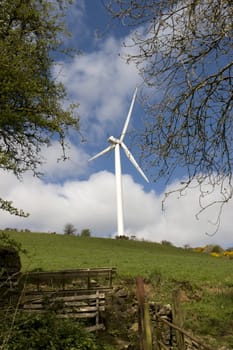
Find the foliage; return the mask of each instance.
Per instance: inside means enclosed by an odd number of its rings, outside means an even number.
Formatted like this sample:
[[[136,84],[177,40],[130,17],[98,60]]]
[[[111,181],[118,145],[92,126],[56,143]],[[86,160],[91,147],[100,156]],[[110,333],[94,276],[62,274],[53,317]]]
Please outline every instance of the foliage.
[[[91,350],[101,350],[92,334],[86,333],[80,324],[71,320],[66,320],[56,319],[52,312],[45,315],[28,315],[18,314],[11,329],[7,322],[3,322],[0,327],[1,327],[0,337],[2,345],[1,349],[8,350],[19,350],[23,349],[38,350]]]
[[[66,224],[64,228],[64,235],[73,236],[75,236],[77,233],[77,229],[75,228],[73,224]]]
[[[223,252],[223,248],[222,247],[218,245],[214,245],[212,249],[212,252],[217,253],[222,253]]]
[[[118,240],[129,240],[129,236],[125,235],[119,235],[121,236],[117,235],[115,238]]]
[[[28,256],[28,254],[27,250],[23,248],[21,243],[12,237],[7,233],[3,231],[1,232],[0,233],[0,246],[1,250],[0,259],[0,277],[5,275],[4,279],[7,275],[9,277],[20,271],[21,267],[21,262],[20,255]],[[0,287],[2,286],[0,283]]]
[[[28,217],[29,215],[29,213],[25,213],[22,209],[19,209],[13,206],[12,201],[5,200],[1,198],[0,199],[0,209],[4,210],[8,212],[13,215],[25,217]],[[0,167],[1,169],[1,164]]]
[[[225,251],[223,255],[230,258],[231,259],[233,259],[233,250],[228,250],[226,251]]]
[[[203,252],[208,253],[223,253],[224,251],[224,249],[219,245],[208,245],[204,247]]]
[[[173,175],[177,176],[181,168],[185,169],[186,177],[178,189],[180,193],[193,184],[200,187],[200,211],[214,204],[219,206],[221,212],[222,206],[232,198],[233,192],[232,174],[233,166],[232,160],[233,154],[233,130],[232,108],[233,90],[232,86],[233,68],[232,51],[233,5],[231,0],[183,0],[147,0],[143,1],[135,0],[105,0],[105,4],[113,17],[131,27],[133,37],[125,43],[126,49],[125,60],[135,63],[144,82],[144,92],[142,92],[142,101],[148,115],[139,143],[143,157],[146,163],[156,169],[155,180],[162,179],[170,180]],[[218,198],[212,196],[213,190],[219,190]]]
[[[54,53],[60,51],[66,30],[64,26],[63,19],[68,1],[64,0],[47,1],[43,0],[1,0],[0,5],[0,49],[1,53],[0,60],[0,84],[1,88],[0,105],[1,116],[0,123],[0,169],[13,172],[19,179],[25,171],[31,170],[35,175],[39,175],[38,166],[42,162],[40,154],[41,147],[50,145],[52,139],[56,137],[60,142],[65,160],[65,139],[68,129],[72,127],[78,130],[80,122],[75,114],[75,106],[70,106],[66,109],[63,103],[66,98],[66,93],[63,85],[56,80],[52,73],[54,65]],[[14,207],[10,201],[0,199],[0,208],[16,215],[26,216],[28,215]]]
[[[1,231],[0,234],[0,246],[7,247],[12,247],[19,253],[23,254],[27,254],[27,250],[23,248],[21,243],[17,240],[13,238],[7,233],[3,231]]]
[[[64,228],[64,234],[67,235],[75,235],[77,234],[77,230],[74,226],[73,224],[67,223]]]
[[[85,237],[83,238],[87,237],[85,238],[90,237],[91,237],[91,233],[90,229],[82,229],[81,234],[80,232],[80,237]]]
[[[169,246],[173,246],[173,245],[170,241],[164,240],[162,240],[161,243],[163,245]]]
[[[233,247],[230,247],[225,250],[230,252],[231,251],[233,251]]]

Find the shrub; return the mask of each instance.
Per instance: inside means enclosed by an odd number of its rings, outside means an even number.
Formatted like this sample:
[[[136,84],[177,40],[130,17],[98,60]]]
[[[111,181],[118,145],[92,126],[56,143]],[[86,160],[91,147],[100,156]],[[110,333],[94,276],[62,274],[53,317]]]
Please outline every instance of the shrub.
[[[212,252],[209,254],[214,257],[221,257],[221,254],[220,253]]]
[[[218,245],[214,245],[212,249],[212,253],[222,253],[223,252],[223,248],[222,247]]]
[[[80,232],[80,237],[85,237],[83,238],[91,237],[91,233],[90,229],[82,229],[81,234]]]
[[[193,249],[195,252],[203,252],[205,248],[203,247],[197,247]]]
[[[0,246],[5,247],[10,247],[15,249],[18,253],[27,254],[27,252],[24,248],[23,250],[21,243],[12,238],[11,238],[9,234],[3,231],[1,232],[0,233]]]
[[[223,253],[224,251],[224,250],[221,246],[217,245],[208,245],[204,248],[203,252],[208,253]]]
[[[229,257],[231,259],[233,259],[233,250],[231,251],[226,251],[224,252],[224,256]]]
[[[24,349],[37,350],[100,350],[100,346],[96,342],[94,335],[86,332],[77,321],[56,319],[52,313],[42,315],[27,315],[21,314],[16,318],[13,327],[8,334],[10,327],[7,327],[6,322],[0,326],[1,328],[0,334],[1,348],[5,350],[20,350]],[[3,328],[5,323],[5,328]]]
[[[118,240],[129,240],[129,237],[125,235],[122,235],[118,236],[118,234],[115,238]]]
[[[169,246],[173,246],[173,245],[170,241],[164,240],[162,240],[161,243],[162,245]]]
[[[225,250],[228,252],[229,252],[233,251],[233,247],[230,247]]]

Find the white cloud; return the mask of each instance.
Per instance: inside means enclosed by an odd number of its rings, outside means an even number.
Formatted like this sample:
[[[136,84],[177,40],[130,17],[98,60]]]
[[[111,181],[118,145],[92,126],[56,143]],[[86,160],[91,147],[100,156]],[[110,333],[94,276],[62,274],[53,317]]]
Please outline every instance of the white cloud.
[[[61,184],[44,183],[39,179],[26,175],[23,182],[19,182],[13,175],[1,172],[0,194],[6,199],[13,200],[15,205],[31,213],[30,217],[25,219],[12,216],[0,210],[1,228],[9,227],[28,228],[34,231],[56,231],[62,234],[65,223],[73,223],[79,230],[89,227],[93,235],[106,236],[113,235],[116,231],[115,176],[111,173],[104,171],[92,175],[85,181],[71,180]],[[213,227],[208,224],[208,217],[203,216],[201,220],[195,220],[195,214],[198,209],[197,201],[199,193],[196,188],[180,199],[174,195],[167,199],[165,212],[161,210],[162,193],[159,197],[154,191],[146,193],[141,185],[134,182],[131,176],[124,174],[123,179],[125,211],[125,224],[126,234],[135,235],[139,238],[159,242],[165,239],[179,246],[186,244],[196,246],[214,243],[224,246],[232,245],[233,241],[230,222],[233,203],[227,205],[222,216],[222,222],[219,232],[213,237],[206,236],[205,232]]]
[[[76,56],[72,61],[60,62],[54,69],[54,73],[57,78],[63,82],[72,101],[80,103],[79,112],[81,119],[81,129],[86,135],[89,141],[97,140],[109,130],[110,126],[117,127],[122,123],[125,118],[133,92],[140,80],[135,66],[126,64],[124,60],[118,55],[122,53],[122,41],[109,36],[94,52]]]
[[[42,150],[43,163],[41,167],[41,171],[45,176],[46,181],[54,182],[60,180],[75,178],[86,173],[88,165],[88,161],[89,155],[81,148],[77,148],[73,143],[69,143],[65,151],[65,155],[67,158],[64,162],[62,159],[62,150],[61,146],[58,141],[54,141],[50,147],[44,147]]]

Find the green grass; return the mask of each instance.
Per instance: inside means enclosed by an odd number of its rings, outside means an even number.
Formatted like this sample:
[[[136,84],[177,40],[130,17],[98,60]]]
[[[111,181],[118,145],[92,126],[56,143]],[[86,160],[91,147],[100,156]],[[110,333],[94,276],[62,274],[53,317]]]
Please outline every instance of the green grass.
[[[13,232],[9,232],[10,237],[21,243],[23,248],[28,251],[28,255],[21,255],[22,271],[30,271],[40,269],[44,271],[79,268],[104,267],[117,267],[118,277],[131,279],[141,274],[151,284],[153,292],[150,296],[159,302],[172,302],[172,292],[174,288],[180,287],[184,290],[186,299],[183,303],[186,321],[186,326],[198,335],[210,337],[217,339],[217,344],[233,344],[233,337],[232,333],[233,323],[233,260],[226,258],[216,258],[204,253],[198,253],[193,251],[155,243],[134,241],[94,238],[88,238],[40,233]]]
[[[23,271],[31,271],[39,268],[45,271],[52,270],[93,267],[103,267],[116,266],[118,270],[118,274],[124,276],[134,276],[141,275],[147,277],[157,271],[168,278],[173,278],[177,280],[189,280],[196,284],[201,284],[203,283],[217,286],[219,282],[221,284],[233,283],[233,261],[226,258],[215,258],[205,254],[159,244],[155,243],[97,238],[82,238],[73,236],[55,235],[43,233],[32,233],[10,232],[10,236],[22,244],[22,245],[28,252],[28,256],[22,255],[22,267]]]

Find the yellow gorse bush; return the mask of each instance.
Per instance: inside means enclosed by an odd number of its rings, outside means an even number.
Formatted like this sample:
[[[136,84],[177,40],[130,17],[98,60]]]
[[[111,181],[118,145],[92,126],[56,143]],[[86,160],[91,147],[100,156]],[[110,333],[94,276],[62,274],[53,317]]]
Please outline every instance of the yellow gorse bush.
[[[233,251],[225,251],[223,255],[228,257],[232,257],[233,259]]]
[[[210,255],[214,257],[219,257],[224,256],[222,254],[214,252],[211,252]]]
[[[193,251],[198,252],[203,252],[204,251],[204,247],[197,247],[193,249],[195,250]]]

